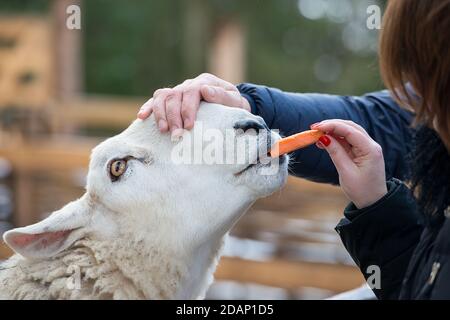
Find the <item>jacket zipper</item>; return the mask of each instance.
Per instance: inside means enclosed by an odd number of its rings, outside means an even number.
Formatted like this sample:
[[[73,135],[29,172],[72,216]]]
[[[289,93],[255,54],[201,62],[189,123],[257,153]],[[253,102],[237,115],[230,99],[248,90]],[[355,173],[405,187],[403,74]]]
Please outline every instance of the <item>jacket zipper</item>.
[[[430,274],[429,278],[427,282],[428,285],[432,285],[434,282],[440,269],[441,264],[438,262],[434,262],[432,266],[432,270]]]
[[[430,293],[432,289],[437,276],[439,272],[441,266],[440,262],[437,262],[437,261],[433,263],[431,272],[428,279],[417,296],[416,299],[428,299],[427,295]]]

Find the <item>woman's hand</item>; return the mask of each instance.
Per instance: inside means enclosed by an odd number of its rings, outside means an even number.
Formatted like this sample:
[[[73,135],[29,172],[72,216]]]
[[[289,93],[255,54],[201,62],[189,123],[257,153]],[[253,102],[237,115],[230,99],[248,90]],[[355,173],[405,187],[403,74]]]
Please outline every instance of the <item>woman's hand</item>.
[[[384,159],[382,149],[368,134],[362,127],[353,122],[344,120],[325,120],[325,121],[312,125],[311,128],[323,131],[327,134],[321,137],[317,145],[318,147],[326,150],[329,154],[339,174],[340,185],[347,196],[355,205],[359,209],[369,206],[377,201],[387,194]]]
[[[160,89],[155,91],[152,98],[143,105],[138,113],[139,119],[144,119],[154,113],[156,121],[161,132],[165,132],[170,131],[174,136],[182,134],[183,129],[190,129],[193,127],[199,105],[201,100],[213,103],[217,103],[233,107],[243,108],[250,112],[250,106],[248,101],[242,97],[235,85],[221,79],[211,74],[204,73],[195,78],[187,80],[173,88],[168,88]]]

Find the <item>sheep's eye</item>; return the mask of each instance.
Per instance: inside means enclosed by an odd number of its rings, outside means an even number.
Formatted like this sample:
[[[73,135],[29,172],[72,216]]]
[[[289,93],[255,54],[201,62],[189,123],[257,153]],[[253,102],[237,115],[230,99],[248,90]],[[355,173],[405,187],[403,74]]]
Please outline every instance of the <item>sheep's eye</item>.
[[[123,159],[119,159],[117,160],[113,160],[110,165],[110,174],[113,181],[117,180],[125,172],[127,168],[127,161]]]

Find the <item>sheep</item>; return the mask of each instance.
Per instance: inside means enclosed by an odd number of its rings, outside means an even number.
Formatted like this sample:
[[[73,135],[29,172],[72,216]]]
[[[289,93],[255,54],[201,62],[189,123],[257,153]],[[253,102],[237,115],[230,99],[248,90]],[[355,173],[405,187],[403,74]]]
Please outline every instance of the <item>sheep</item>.
[[[265,154],[265,162],[259,152],[279,138],[278,133],[270,132],[265,140],[261,132],[269,132],[263,120],[243,110],[214,104],[203,103],[199,111],[198,120],[192,130],[184,132],[181,141],[173,141],[168,134],[160,134],[152,117],[146,120],[136,120],[122,133],[103,142],[94,148],[91,154],[85,194],[36,224],[10,230],[3,237],[6,244],[16,253],[0,266],[0,298],[7,299],[201,299],[212,281],[214,271],[218,262],[223,244],[230,229],[256,199],[269,195],[282,187],[287,179],[287,157],[272,159]],[[225,140],[225,150],[236,145],[250,150],[253,143],[257,152],[251,151],[245,163],[206,164],[174,162],[174,150],[184,142],[195,138],[200,129],[215,129],[222,133],[231,134],[232,139]],[[276,162],[279,168],[273,174],[262,174],[263,170]],[[261,129],[257,135],[244,131],[250,128]]]

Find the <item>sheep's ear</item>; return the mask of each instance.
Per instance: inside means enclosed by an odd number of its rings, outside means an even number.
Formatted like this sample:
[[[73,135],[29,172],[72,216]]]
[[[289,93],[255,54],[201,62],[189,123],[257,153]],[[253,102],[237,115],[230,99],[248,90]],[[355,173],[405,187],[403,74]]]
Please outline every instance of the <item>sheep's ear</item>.
[[[85,227],[89,220],[89,211],[84,199],[83,198],[70,203],[61,209],[53,213],[47,218],[38,223],[24,227],[13,229],[6,232],[3,236],[4,241],[12,250],[26,258],[32,259],[41,258],[45,258],[53,256],[70,246],[74,242],[82,237],[85,233]]]

